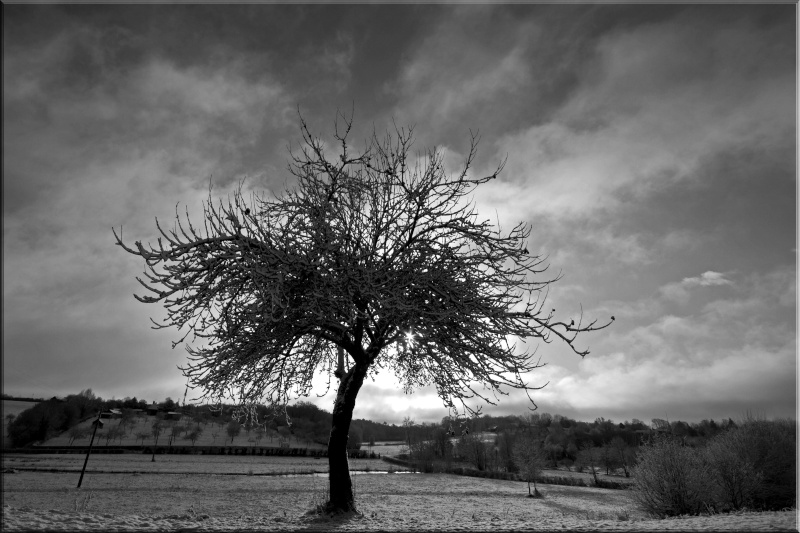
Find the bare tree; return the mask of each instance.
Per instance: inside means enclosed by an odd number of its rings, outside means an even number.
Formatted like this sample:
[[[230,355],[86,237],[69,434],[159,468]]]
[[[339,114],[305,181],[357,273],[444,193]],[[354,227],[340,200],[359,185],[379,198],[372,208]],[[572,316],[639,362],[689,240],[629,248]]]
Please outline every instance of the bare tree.
[[[141,440],[141,444],[143,447],[144,443],[144,440],[152,435],[151,434],[151,433],[144,431],[137,433],[136,436],[137,440]]]
[[[592,475],[595,486],[599,484],[598,479],[598,466],[601,461],[601,453],[600,448],[596,447],[590,442],[582,446],[578,453],[579,462],[583,465],[589,468],[590,472]]]
[[[150,461],[155,462],[155,455],[157,447],[158,440],[165,428],[164,423],[163,413],[159,412],[156,417],[151,426],[151,433],[154,438],[153,454]]]
[[[106,437],[106,445],[108,446],[111,441],[121,438],[124,434],[123,430],[118,425],[109,428],[106,432],[104,436]]]
[[[119,419],[118,426],[126,433],[130,430],[129,426],[134,420],[134,413],[132,409],[128,408],[123,408],[121,415]]]
[[[513,446],[513,458],[523,478],[528,484],[529,497],[542,497],[536,486],[536,477],[540,475],[544,467],[547,460],[547,455],[540,439],[536,437],[534,433],[530,432],[526,432],[517,436]],[[532,494],[530,487],[532,481],[535,489]]]
[[[409,454],[412,447],[413,441],[413,437],[415,422],[411,417],[407,416],[403,419],[402,427],[404,428],[405,438],[405,443],[409,450]]]
[[[486,469],[489,457],[487,444],[476,434],[471,434],[467,433],[459,437],[457,444],[460,456],[467,461],[475,466],[480,472]]]
[[[189,433],[184,437],[191,441],[193,446],[194,446],[196,442],[202,434],[203,433],[203,429],[199,427],[196,427],[190,431]]]
[[[231,438],[231,443],[233,443],[234,438],[240,434],[241,430],[241,426],[237,420],[231,420],[226,427],[226,432]]]
[[[182,432],[186,429],[182,425],[171,422],[169,430],[169,438],[168,445],[170,449],[173,442],[177,440]]]
[[[69,444],[71,447],[76,439],[81,439],[89,435],[89,431],[85,428],[77,425],[71,427],[68,431],[69,440]]]
[[[618,436],[611,439],[610,446],[615,454],[618,463],[623,469],[625,477],[630,477],[630,466],[635,460],[635,450],[625,442],[621,437]]]
[[[115,230],[117,244],[146,262],[143,302],[164,304],[168,316],[154,327],[185,328],[186,332],[174,345],[193,338],[186,346],[190,358],[183,370],[192,385],[211,398],[231,397],[237,402],[285,405],[291,399],[310,395],[313,375],[320,369],[339,380],[328,447],[330,491],[329,511],[355,510],[346,446],[355,401],[365,378],[385,368],[397,374],[407,390],[433,384],[446,407],[475,413],[479,403],[493,403],[510,388],[533,391],[525,375],[542,365],[528,350],[518,349],[509,338],[564,341],[579,356],[589,353],[573,345],[579,333],[602,329],[611,323],[583,322],[581,316],[558,318],[545,302],[548,289],[560,276],[545,277],[544,257],[528,253],[530,226],[521,223],[506,231],[479,216],[469,198],[476,187],[497,177],[503,165],[487,176],[474,177],[471,168],[478,144],[474,134],[463,168],[453,176],[445,171],[443,152],[435,148],[415,157],[412,151],[413,128],[398,128],[381,140],[374,134],[362,151],[352,152],[348,139],[353,122],[342,115],[331,145],[314,136],[301,116],[302,145],[299,152],[290,152],[289,170],[298,183],[280,196],[243,192],[241,185],[227,201],[207,199],[200,228],[178,212],[172,230],[155,221],[160,234],[157,244],[125,244]]]

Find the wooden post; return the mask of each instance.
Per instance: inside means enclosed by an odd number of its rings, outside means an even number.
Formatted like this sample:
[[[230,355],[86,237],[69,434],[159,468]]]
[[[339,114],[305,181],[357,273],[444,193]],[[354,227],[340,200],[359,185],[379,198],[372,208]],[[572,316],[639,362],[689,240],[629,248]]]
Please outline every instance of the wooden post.
[[[98,418],[93,422],[94,428],[85,460],[79,480],[77,488],[81,488],[82,481],[89,458],[95,436],[98,428],[102,423],[100,420],[100,412],[98,412]]]

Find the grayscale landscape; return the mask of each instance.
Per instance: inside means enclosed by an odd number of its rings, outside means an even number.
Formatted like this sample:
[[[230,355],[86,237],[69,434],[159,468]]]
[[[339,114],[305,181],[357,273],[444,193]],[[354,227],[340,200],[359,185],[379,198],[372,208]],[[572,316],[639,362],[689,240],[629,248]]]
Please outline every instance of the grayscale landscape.
[[[2,531],[57,530],[790,530],[797,531],[797,3],[458,3],[9,3],[3,5],[3,164]]]

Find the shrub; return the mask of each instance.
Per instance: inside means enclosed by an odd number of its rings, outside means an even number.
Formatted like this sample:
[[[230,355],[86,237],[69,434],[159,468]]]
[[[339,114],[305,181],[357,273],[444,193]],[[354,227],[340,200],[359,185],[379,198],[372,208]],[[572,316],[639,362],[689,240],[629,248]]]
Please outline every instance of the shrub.
[[[732,430],[716,436],[711,440],[705,450],[706,459],[714,470],[714,483],[720,510],[726,510],[730,508],[736,510],[752,505],[762,482],[762,474],[756,470],[755,463],[748,458],[747,441],[744,431]]]
[[[540,483],[556,485],[571,486],[587,486],[583,479],[578,477],[562,476],[555,476],[548,475],[536,478]]]
[[[614,489],[619,490],[628,488],[628,485],[626,483],[598,478],[594,483],[596,487],[601,488],[610,489]]]
[[[780,420],[770,421],[749,416],[740,425],[715,436],[706,449],[706,459],[713,466],[715,484],[719,504],[724,508],[740,509],[746,506],[769,510],[778,510],[796,505],[796,422],[792,420]]]
[[[662,436],[641,447],[637,455],[638,463],[635,471],[634,498],[645,512],[660,517],[688,514],[696,514],[707,509],[713,502],[712,490],[708,482],[711,477],[711,468],[701,453],[694,449],[683,446],[680,440],[667,436]]]

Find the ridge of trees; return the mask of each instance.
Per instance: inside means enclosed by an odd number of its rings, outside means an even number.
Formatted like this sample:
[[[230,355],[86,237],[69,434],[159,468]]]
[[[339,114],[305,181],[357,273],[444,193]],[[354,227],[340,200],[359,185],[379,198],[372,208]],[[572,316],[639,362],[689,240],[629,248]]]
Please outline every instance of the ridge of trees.
[[[10,395],[6,393],[1,393],[0,398],[3,400],[17,401],[32,402],[41,402],[46,400],[44,398],[24,397],[19,397]]]
[[[645,435],[653,433],[665,433],[680,437],[689,445],[697,445],[737,424],[731,419],[721,421],[705,420],[698,423],[653,419],[649,425],[638,419],[617,423],[601,417],[591,422],[580,421],[561,415],[535,412],[519,416],[514,415],[496,416],[487,415],[459,421],[446,416],[438,423],[415,423],[409,419],[400,425],[354,418],[350,433],[350,445],[355,448],[381,441],[408,441],[411,434],[415,441],[425,435],[435,438],[437,431],[442,435],[459,436],[465,433],[493,432],[501,439],[508,439],[509,435],[524,429],[535,429],[541,436],[544,450],[552,464],[570,465],[579,460],[580,450],[607,445],[616,439],[631,447],[637,446]],[[22,447],[35,442],[43,442],[101,411],[156,408],[162,411],[180,410],[184,415],[201,420],[210,420],[218,416],[227,422],[236,417],[236,405],[209,406],[189,404],[181,405],[168,396],[164,401],[151,403],[136,397],[104,399],[95,395],[90,388],[75,394],[45,400],[13,398],[3,394],[4,400],[39,401],[35,405],[16,416],[6,416],[7,434],[13,447]],[[285,416],[282,410],[274,410],[266,406],[259,406],[253,420],[275,430],[282,427],[293,434],[323,444],[327,443],[330,431],[331,413],[309,402],[301,401],[287,407]]]

